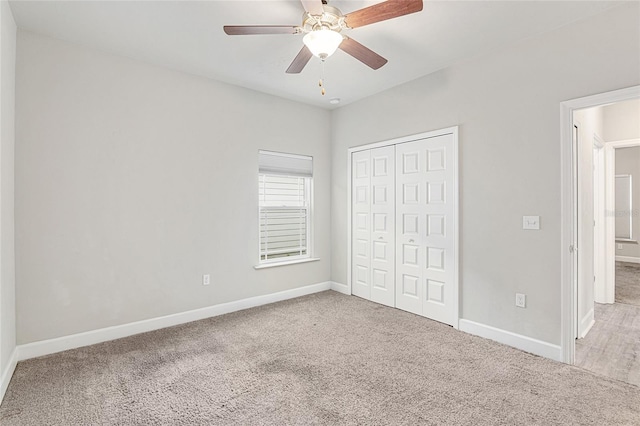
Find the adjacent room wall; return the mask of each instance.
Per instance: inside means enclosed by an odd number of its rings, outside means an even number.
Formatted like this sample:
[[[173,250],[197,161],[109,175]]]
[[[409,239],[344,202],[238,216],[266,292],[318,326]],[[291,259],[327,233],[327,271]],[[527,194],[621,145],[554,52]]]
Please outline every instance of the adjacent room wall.
[[[616,242],[616,256],[622,256],[626,258],[632,258],[636,260],[640,263],[640,172],[640,146],[636,147],[620,148],[615,150],[616,157],[615,166],[615,174],[628,174],[632,175],[632,221],[632,238],[636,242]],[[617,248],[621,243],[622,249]]]
[[[16,92],[16,251],[18,344],[28,343],[199,308],[328,281],[330,276],[330,171],[329,112],[260,93],[19,31]],[[310,155],[314,158],[315,254],[321,261],[259,270],[253,269],[258,261],[257,178],[259,149]],[[204,273],[211,274],[211,286],[201,285]]]
[[[604,133],[605,142],[611,142],[640,139],[640,100],[633,100],[610,105],[603,107]],[[629,151],[616,150],[616,174],[633,174],[634,178],[634,190],[633,201],[635,206],[634,227],[632,231],[635,239],[640,241],[640,197],[639,193],[640,189],[640,153],[640,149],[636,148]],[[625,242],[616,243],[616,256],[632,257],[640,259],[640,244]],[[622,172],[617,169],[629,171]],[[618,244],[622,245],[619,250]]]
[[[595,265],[594,258],[594,184],[593,180],[594,148],[594,140],[597,135],[602,141],[603,127],[603,107],[595,107],[576,111],[573,116],[578,136],[577,146],[578,158],[578,231],[578,298],[578,337],[583,338],[594,323],[594,303],[595,299],[594,288]]]
[[[640,4],[627,3],[616,8],[486,56],[456,65],[339,109],[332,113],[332,178],[332,280],[347,283],[347,148],[455,125],[460,125],[460,146],[461,316],[466,319],[557,345],[561,344],[560,219],[560,102],[585,96],[640,84]],[[541,231],[522,231],[522,215],[541,215]],[[515,292],[527,294],[527,309],[514,307]]]
[[[14,222],[14,178],[15,106],[15,70],[16,48],[16,26],[8,2],[3,0],[0,4],[0,156],[0,402],[15,366],[13,356],[16,343],[15,279]]]

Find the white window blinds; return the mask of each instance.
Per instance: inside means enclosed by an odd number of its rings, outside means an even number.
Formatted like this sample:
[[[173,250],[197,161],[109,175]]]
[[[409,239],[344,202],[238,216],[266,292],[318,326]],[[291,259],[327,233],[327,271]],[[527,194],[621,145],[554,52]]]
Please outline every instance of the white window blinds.
[[[282,154],[260,151],[259,170],[259,217],[260,239],[260,263],[273,262],[309,257],[311,187],[312,163],[311,157]]]
[[[259,151],[259,172],[262,174],[285,175],[289,176],[312,177],[312,157],[290,154],[279,153],[267,151]]]

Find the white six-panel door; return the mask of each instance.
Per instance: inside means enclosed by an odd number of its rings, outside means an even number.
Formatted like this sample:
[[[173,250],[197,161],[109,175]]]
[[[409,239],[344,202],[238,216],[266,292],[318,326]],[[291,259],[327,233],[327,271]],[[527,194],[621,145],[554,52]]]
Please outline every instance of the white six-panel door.
[[[416,313],[447,324],[454,324],[457,306],[456,293],[456,282],[455,229],[456,211],[454,138],[452,133],[431,138],[396,145],[396,205],[397,219],[396,224],[398,260],[396,271],[396,306],[401,309]]]
[[[352,294],[367,299],[371,298],[371,213],[371,151],[367,150],[353,153],[352,160]]]
[[[395,159],[393,146],[389,146],[371,150],[371,202],[372,224],[371,291],[371,300],[388,306],[395,306],[395,173]]]
[[[352,153],[352,238],[351,281],[353,294],[385,305],[392,306],[452,325],[457,325],[457,269],[456,238],[457,202],[456,141],[453,134],[447,134]]]
[[[389,306],[395,306],[395,300],[395,171],[394,146],[380,148],[354,153],[352,159],[352,288],[352,294]]]

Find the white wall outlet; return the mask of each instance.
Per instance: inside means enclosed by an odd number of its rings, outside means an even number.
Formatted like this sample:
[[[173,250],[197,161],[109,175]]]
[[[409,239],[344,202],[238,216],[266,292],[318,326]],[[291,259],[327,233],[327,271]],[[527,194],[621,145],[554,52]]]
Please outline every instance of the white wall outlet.
[[[204,274],[202,277],[202,285],[206,286],[210,284],[210,274]]]
[[[515,303],[517,307],[526,308],[526,295],[524,294],[516,293],[516,298]]]
[[[523,216],[523,229],[528,230],[539,230],[540,228],[540,216]]]

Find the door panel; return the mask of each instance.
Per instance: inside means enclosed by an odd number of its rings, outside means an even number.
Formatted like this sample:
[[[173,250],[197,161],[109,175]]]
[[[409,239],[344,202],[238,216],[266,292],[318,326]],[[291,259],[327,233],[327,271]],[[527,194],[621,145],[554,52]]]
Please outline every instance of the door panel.
[[[370,178],[371,166],[370,151],[354,152],[352,158],[352,251],[352,294],[370,300],[371,270],[371,227]]]
[[[396,145],[396,155],[398,171],[396,178],[396,189],[401,196],[397,196],[397,214],[403,219],[397,222],[397,249],[403,256],[397,264],[396,279],[404,284],[396,291],[396,307],[449,324],[454,324],[457,301],[453,299],[457,293],[454,224],[456,215],[455,172],[454,138],[452,134],[435,137]]]
[[[371,300],[389,306],[395,306],[395,174],[395,150],[393,146],[389,146],[371,150],[371,158],[372,170],[371,177],[372,199],[371,210],[373,226],[371,237],[373,246],[371,262],[372,274]]]
[[[396,281],[401,284],[396,288],[396,307],[417,314],[422,314],[422,306],[423,290],[421,284],[425,252],[423,245],[426,218],[424,211],[426,188],[422,181],[423,170],[421,152],[417,143],[404,143],[396,146],[396,163],[397,167],[396,180],[396,190],[398,195],[396,205],[396,212],[401,219],[396,223],[396,237],[397,251],[402,254],[396,267]]]

